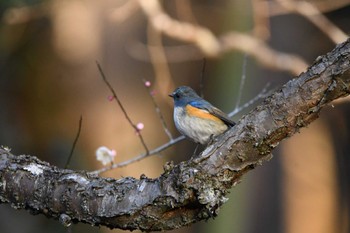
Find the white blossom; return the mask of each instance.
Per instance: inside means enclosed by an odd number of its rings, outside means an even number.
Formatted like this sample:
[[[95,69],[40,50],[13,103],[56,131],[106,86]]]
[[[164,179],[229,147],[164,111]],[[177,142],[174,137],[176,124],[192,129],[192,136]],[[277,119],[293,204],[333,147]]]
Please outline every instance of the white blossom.
[[[111,150],[108,148],[104,146],[100,146],[96,151],[96,159],[102,163],[104,165],[106,165],[113,162],[115,155],[116,157],[116,152],[115,150]]]

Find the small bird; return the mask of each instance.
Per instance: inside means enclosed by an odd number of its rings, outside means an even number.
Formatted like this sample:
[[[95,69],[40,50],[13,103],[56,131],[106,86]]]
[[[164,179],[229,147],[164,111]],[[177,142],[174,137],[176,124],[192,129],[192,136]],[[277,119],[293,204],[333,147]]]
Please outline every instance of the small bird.
[[[225,113],[197,95],[193,89],[187,86],[180,86],[174,90],[174,92],[168,95],[174,99],[174,113],[173,115],[176,128],[184,135],[197,143],[204,145],[210,141],[212,137],[221,134],[231,127],[235,125],[235,122],[230,119]]]

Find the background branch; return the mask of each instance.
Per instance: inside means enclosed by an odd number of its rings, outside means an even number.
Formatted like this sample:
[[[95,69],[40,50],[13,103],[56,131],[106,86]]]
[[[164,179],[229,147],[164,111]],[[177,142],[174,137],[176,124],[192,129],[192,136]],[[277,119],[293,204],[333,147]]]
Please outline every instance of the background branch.
[[[182,41],[191,43],[195,45],[207,56],[211,57],[218,56],[233,50],[237,50],[251,55],[264,65],[270,68],[282,70],[290,72],[295,75],[299,74],[303,70],[307,67],[307,63],[303,59],[298,56],[276,51],[270,47],[262,40],[247,34],[232,31],[222,36],[217,38],[209,29],[199,26],[184,22],[181,22],[172,18],[164,12],[158,0],[139,0],[140,6],[148,17],[154,28],[168,36]]]
[[[289,11],[297,13],[305,17],[306,18],[317,27],[335,43],[335,44],[340,43],[347,39],[349,37],[343,31],[329,20],[328,20],[326,16],[321,13],[312,3],[305,1],[300,1],[280,0],[276,0],[279,4]]]

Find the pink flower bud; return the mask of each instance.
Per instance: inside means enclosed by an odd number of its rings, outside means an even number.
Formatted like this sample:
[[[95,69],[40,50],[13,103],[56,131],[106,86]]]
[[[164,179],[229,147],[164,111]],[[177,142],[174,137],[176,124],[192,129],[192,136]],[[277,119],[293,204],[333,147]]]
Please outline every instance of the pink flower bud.
[[[144,124],[141,122],[139,122],[136,126],[136,128],[139,130],[137,131],[141,131],[144,127]]]
[[[144,85],[147,87],[150,87],[151,86],[151,82],[149,81],[145,81]]]

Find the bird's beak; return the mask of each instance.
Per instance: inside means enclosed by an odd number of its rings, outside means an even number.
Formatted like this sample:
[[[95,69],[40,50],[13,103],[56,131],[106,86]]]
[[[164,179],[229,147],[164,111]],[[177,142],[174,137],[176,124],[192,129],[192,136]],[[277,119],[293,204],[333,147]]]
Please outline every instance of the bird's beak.
[[[168,95],[169,97],[173,98],[174,97],[173,93],[172,93]]]

